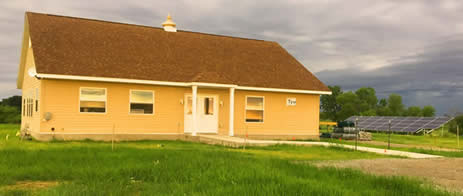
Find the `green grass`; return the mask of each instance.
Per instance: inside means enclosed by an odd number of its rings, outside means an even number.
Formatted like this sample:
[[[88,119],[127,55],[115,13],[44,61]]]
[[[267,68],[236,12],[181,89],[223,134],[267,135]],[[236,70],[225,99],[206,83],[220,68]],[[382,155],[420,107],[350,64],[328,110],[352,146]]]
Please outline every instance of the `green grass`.
[[[411,147],[393,147],[390,149],[398,150],[421,153],[429,154],[438,155],[449,157],[463,157],[463,144],[463,138],[460,138],[460,146],[458,147],[457,139],[456,134],[450,133],[448,130],[449,125],[445,125],[443,131],[441,128],[437,129],[430,134],[422,135],[413,135],[391,134],[391,144],[405,144]],[[375,141],[388,142],[388,133],[372,133],[372,139]],[[337,143],[348,144],[353,145],[356,141],[350,141],[342,140],[342,141],[331,139],[322,139],[322,141]],[[462,151],[458,152],[450,152],[444,151],[432,150],[432,148],[444,148],[462,150]],[[387,148],[387,145],[359,144],[361,146],[380,148]],[[328,131],[326,126],[322,126],[320,130],[321,132],[332,132],[332,127],[329,128]]]
[[[463,157],[463,151],[454,151],[456,152],[448,151],[441,151],[437,150],[425,149],[417,147],[391,147],[392,150],[396,150],[412,152],[428,154],[444,156],[445,157]],[[355,141],[351,140],[347,140],[329,139],[324,138],[320,140],[322,141],[343,144],[355,145]],[[371,147],[383,149],[387,149],[387,145],[380,145],[372,144],[360,143],[360,142],[356,145],[360,146]],[[373,140],[376,140],[375,136],[373,136]],[[391,140],[391,144],[394,143],[392,139]],[[412,136],[406,136],[409,137],[414,137]],[[419,137],[421,136],[416,136]]]
[[[20,141],[15,135],[18,125],[0,125],[0,195],[170,195],[447,195],[452,194],[435,188],[426,182],[400,177],[383,177],[370,175],[349,169],[317,168],[309,164],[301,164],[293,160],[305,160],[309,161],[335,159],[339,160],[365,158],[380,158],[384,156],[332,147],[306,147],[286,146],[252,147],[245,150],[180,141],[149,141],[117,143],[115,151],[111,151],[111,143],[87,141],[75,142],[50,142]],[[11,189],[11,185],[21,181],[59,181],[57,186],[40,189]],[[6,142],[5,135],[10,134],[10,139]]]
[[[437,130],[431,134],[423,135],[409,135],[391,134],[391,142],[393,143],[402,144],[417,145],[421,146],[438,147],[444,148],[463,149],[463,143],[460,143],[460,148],[458,148],[456,134],[451,134],[444,132],[444,137],[440,137],[441,131]],[[379,141],[388,142],[388,134],[382,133],[372,133],[374,140]]]

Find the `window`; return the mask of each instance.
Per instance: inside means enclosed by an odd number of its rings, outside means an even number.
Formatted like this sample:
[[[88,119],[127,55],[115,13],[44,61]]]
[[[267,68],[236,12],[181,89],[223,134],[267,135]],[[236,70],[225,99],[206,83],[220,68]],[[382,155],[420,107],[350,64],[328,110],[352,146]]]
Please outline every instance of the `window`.
[[[24,101],[25,106],[24,110],[25,108],[24,113],[26,114],[23,114],[27,117],[32,117],[32,111],[33,103],[31,98],[26,98]]]
[[[26,114],[26,99],[23,99],[22,113],[23,116],[27,115]]]
[[[204,98],[204,111],[205,115],[213,115],[214,113],[214,98],[210,97],[212,98]]]
[[[25,98],[24,101],[25,106],[24,111],[24,116],[29,117],[30,115],[29,116],[30,112],[30,108],[29,110],[30,106],[30,100],[29,98]]]
[[[130,113],[133,114],[153,114],[154,102],[154,92],[152,91],[132,90],[130,92]]]
[[[246,113],[246,122],[263,122],[264,118],[264,97],[255,97],[247,96],[246,99],[246,109],[245,107]]]
[[[32,117],[33,107],[33,99],[31,99],[33,98],[29,99],[29,116]]]
[[[38,107],[39,99],[38,101],[39,97],[39,91],[36,87],[35,91],[36,89],[35,93],[36,92],[35,98],[36,96],[35,103],[35,112],[38,112]]]
[[[191,96],[187,96],[187,114],[191,115],[192,113],[192,97]]]
[[[92,88],[82,87],[80,90],[80,112],[87,113],[105,113],[106,111],[106,89],[102,88]]]

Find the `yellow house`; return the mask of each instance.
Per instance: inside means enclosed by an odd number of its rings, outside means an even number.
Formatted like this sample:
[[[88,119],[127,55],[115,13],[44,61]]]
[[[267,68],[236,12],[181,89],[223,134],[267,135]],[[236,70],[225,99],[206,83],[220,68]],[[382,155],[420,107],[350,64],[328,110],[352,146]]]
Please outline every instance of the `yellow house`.
[[[39,140],[60,139],[84,139],[107,140],[113,138],[124,140],[153,139],[177,139],[188,135],[213,134],[255,138],[292,139],[319,138],[319,95],[331,93],[326,86],[276,42],[177,30],[176,25],[169,16],[162,28],[53,15],[27,12],[25,16],[24,32],[17,86],[22,91],[23,103],[21,130]]]

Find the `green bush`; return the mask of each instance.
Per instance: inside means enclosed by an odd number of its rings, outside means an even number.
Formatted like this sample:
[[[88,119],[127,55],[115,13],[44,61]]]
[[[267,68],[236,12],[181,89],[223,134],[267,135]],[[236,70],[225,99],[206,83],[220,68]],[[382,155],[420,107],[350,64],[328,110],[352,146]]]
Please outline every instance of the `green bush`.
[[[21,121],[21,114],[18,108],[12,106],[0,105],[0,123],[20,123]]]
[[[455,117],[449,124],[449,132],[456,134],[457,132],[457,127],[458,125],[460,129],[459,130],[460,135],[463,135],[463,115],[462,115]]]

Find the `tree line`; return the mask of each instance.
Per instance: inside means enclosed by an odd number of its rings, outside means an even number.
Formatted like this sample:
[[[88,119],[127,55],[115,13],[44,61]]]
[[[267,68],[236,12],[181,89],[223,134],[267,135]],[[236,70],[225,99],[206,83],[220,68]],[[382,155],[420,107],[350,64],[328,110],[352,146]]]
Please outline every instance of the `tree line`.
[[[340,86],[328,86],[333,93],[330,95],[322,95],[320,105],[321,111],[320,115],[322,119],[334,121],[342,121],[351,116],[359,115],[362,116],[404,116],[431,117],[435,115],[435,107],[428,105],[423,107],[415,106],[405,107],[402,101],[402,97],[398,94],[393,93],[388,96],[388,98],[383,98],[378,100],[375,89],[371,87],[362,87],[355,91],[351,91],[343,92]]]
[[[0,123],[20,123],[21,121],[21,103],[22,99],[21,96],[14,96],[7,98],[3,99],[0,102]]]

